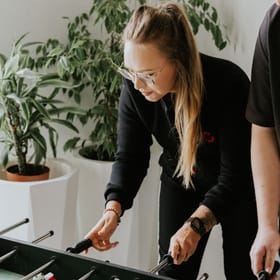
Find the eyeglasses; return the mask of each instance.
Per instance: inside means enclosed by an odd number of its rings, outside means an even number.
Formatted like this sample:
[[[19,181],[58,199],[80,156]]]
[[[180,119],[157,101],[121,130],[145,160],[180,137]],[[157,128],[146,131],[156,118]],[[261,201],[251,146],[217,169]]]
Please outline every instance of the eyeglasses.
[[[166,62],[158,71],[150,72],[133,72],[123,67],[119,67],[117,68],[117,72],[121,74],[123,77],[132,81],[135,82],[136,77],[148,86],[153,86],[155,83],[155,79],[158,74],[163,70],[166,64]]]

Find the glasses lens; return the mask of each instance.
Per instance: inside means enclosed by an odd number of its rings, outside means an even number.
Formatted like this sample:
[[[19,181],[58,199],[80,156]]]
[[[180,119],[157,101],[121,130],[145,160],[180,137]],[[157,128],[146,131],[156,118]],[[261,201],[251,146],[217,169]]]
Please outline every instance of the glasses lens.
[[[154,85],[154,81],[152,75],[150,74],[143,74],[139,73],[137,76],[139,79],[147,85],[150,86]]]
[[[125,78],[133,81],[134,80],[134,76],[128,71],[125,69],[119,67],[117,71]]]
[[[150,75],[138,73],[136,74],[132,73],[127,70],[123,68],[119,67],[117,70],[123,77],[132,81],[135,82],[135,78],[137,77],[139,79],[144,83],[149,86],[150,86],[154,85],[154,81],[152,77]]]

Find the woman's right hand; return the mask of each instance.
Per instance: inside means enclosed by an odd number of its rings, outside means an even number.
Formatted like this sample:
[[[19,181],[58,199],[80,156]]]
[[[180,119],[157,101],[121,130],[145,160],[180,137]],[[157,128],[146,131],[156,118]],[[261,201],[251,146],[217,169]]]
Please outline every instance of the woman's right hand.
[[[109,203],[108,201],[106,208],[104,212],[102,216],[98,222],[89,232],[86,236],[85,238],[90,239],[92,242],[92,247],[99,251],[104,251],[108,250],[117,246],[119,242],[117,241],[112,242],[111,237],[115,231],[118,225],[119,221],[119,215],[116,213],[121,213],[121,208],[119,203],[114,201],[110,201]],[[116,211],[110,210],[106,210],[107,209],[113,209]]]

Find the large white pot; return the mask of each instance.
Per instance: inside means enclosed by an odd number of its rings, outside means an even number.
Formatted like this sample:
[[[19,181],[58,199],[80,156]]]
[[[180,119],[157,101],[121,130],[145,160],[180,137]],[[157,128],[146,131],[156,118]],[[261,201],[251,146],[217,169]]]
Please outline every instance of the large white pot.
[[[140,269],[147,270],[155,265],[158,257],[157,250],[157,233],[158,197],[160,170],[158,163],[158,158],[160,151],[159,146],[154,145],[152,148],[150,166],[148,173],[134,202],[133,208],[125,212],[120,225],[114,235],[112,240],[121,242],[116,248],[106,252],[98,252],[92,249],[89,252],[87,256],[103,260],[107,260],[114,263]],[[71,157],[71,161],[79,170],[78,214],[78,231],[79,239],[82,240],[87,232],[94,226],[101,216],[104,209],[104,191],[111,172],[112,162],[102,162],[88,159],[81,157],[76,150]]]
[[[18,222],[25,218],[29,218],[30,222],[4,234],[6,236],[30,242],[42,236],[51,230],[55,233],[53,236],[41,242],[41,245],[64,250],[75,242],[77,238],[76,210],[78,178],[78,170],[73,165],[66,161],[61,159],[51,159],[46,163],[50,168],[50,179],[42,181],[32,182],[13,182],[5,180],[3,174],[1,174],[0,185],[0,230]]]

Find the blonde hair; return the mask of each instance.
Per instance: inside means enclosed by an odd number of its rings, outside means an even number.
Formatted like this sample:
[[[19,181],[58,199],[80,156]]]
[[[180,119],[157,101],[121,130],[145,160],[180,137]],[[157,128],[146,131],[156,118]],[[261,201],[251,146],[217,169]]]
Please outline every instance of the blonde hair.
[[[147,5],[140,6],[133,14],[124,32],[124,41],[131,40],[136,43],[153,43],[167,58],[175,66],[176,72],[175,117],[175,126],[178,133],[180,144],[178,163],[174,175],[183,176],[183,180],[186,185],[192,184],[191,177],[192,169],[195,164],[196,158],[197,145],[201,138],[200,113],[202,104],[203,88],[203,78],[200,58],[189,22],[181,6],[171,1],[161,5],[157,8]]]

